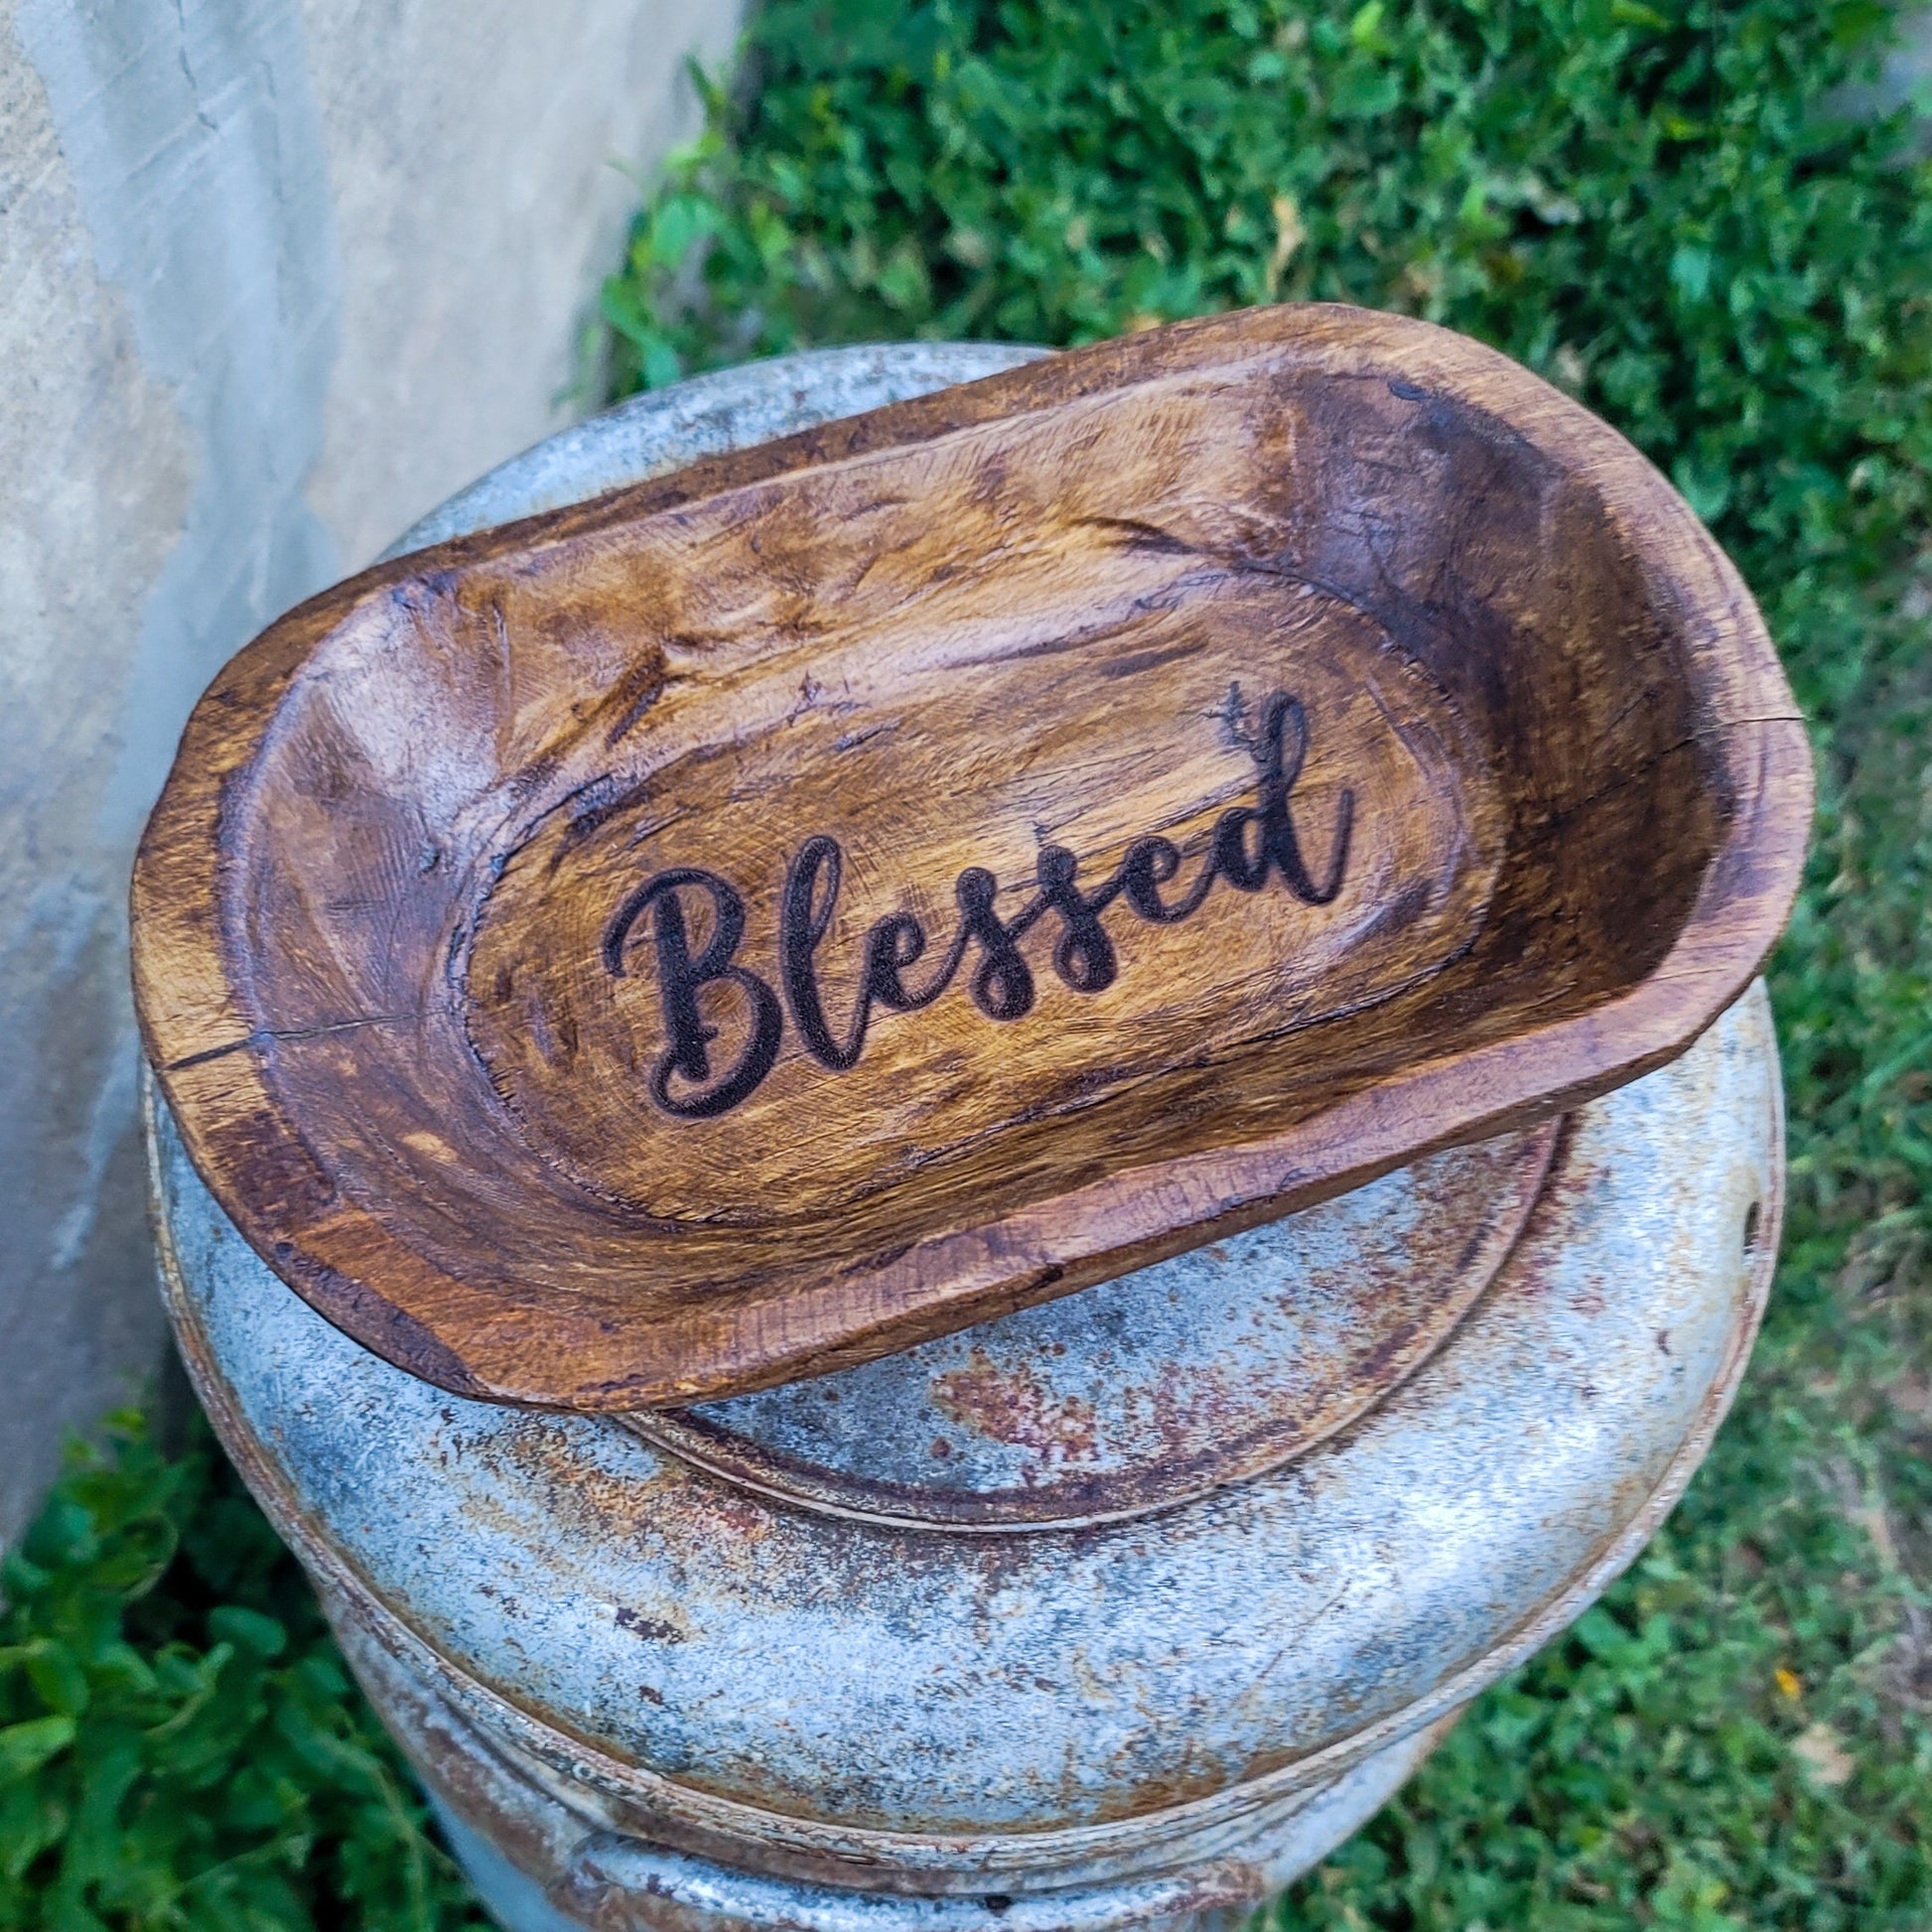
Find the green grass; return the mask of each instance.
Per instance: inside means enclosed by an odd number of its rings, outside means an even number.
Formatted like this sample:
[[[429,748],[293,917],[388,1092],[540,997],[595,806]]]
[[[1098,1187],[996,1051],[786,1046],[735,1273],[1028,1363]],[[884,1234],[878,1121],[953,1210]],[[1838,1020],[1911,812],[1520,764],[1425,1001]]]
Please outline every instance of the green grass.
[[[103,1928],[216,1928],[241,1932],[356,1926],[371,1932],[446,1932],[486,1926],[450,1860],[425,1833],[425,1809],[398,1757],[350,1683],[305,1581],[198,1420],[186,1448],[163,1454],[138,1416],[115,1418],[107,1454],[81,1452],[0,1577],[10,1606],[0,1619],[0,1927],[98,1932]]]
[[[1790,1218],[1772,1315],[1735,1413],[1682,1508],[1631,1574],[1568,1636],[1484,1699],[1398,1802],[1280,1905],[1281,1927],[1448,1931],[1932,1927],[1932,170],[1898,161],[1894,128],[1846,121],[1837,90],[1867,74],[1890,11],[1863,0],[1369,0],[1369,4],[1035,0],[1030,5],[769,0],[751,38],[743,85],[711,92],[708,129],[649,201],[605,300],[620,390],[791,345],[913,335],[1073,342],[1247,301],[1338,297],[1430,316],[1507,347],[1622,427],[1673,477],[1736,558],[1764,606],[1816,734],[1822,804],[1807,888],[1772,972],[1792,1108]],[[8,1571],[0,1647],[0,1927],[456,1926],[470,1909],[389,1750],[350,1692],[299,1578],[202,1439],[170,1458],[136,1436],[70,1474]]]

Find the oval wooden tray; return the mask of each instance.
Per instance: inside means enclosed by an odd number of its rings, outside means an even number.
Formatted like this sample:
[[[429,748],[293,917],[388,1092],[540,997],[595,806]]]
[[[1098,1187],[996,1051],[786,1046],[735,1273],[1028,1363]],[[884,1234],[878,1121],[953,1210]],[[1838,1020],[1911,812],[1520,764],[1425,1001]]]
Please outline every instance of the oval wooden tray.
[[[1065,354],[380,566],[292,612],[229,663],[196,710],[135,869],[135,979],[147,1048],[197,1167],[254,1247],[321,1311],[386,1358],[461,1393],[594,1410],[638,1409],[755,1388],[874,1355],[1107,1277],[1359,1183],[1430,1150],[1542,1118],[1679,1053],[1750,979],[1790,907],[1809,824],[1811,764],[1795,706],[1749,596],[1680,497],[1607,426],[1497,353],[1416,321],[1315,306],[1223,316]]]

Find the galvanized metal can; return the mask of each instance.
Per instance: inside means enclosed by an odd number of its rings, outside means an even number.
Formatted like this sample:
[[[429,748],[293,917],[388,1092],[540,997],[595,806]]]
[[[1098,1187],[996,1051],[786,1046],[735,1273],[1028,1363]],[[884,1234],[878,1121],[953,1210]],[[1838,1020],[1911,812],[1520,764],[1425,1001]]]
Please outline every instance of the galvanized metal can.
[[[167,1301],[188,1366],[230,1454],[314,1578],[355,1672],[422,1776],[482,1896],[512,1932],[995,1927],[1050,1932],[1229,1924],[1355,1830],[1421,1761],[1466,1701],[1571,1621],[1630,1562],[1684,1489],[1733,1394],[1763,1305],[1781,1214],[1782,1107],[1767,999],[1756,985],[1681,1060],[1554,1124],[1433,1157],[1345,1197],[1092,1290],[853,1370],[686,1411],[617,1420],[521,1411],[448,1396],[367,1353],[312,1312],[247,1247],[195,1174],[158,1096],[147,1107]],[[454,499],[404,538],[400,550],[573,500],[692,460],[1007,366],[1034,350],[930,345],[798,355],[678,384],[549,440]]]

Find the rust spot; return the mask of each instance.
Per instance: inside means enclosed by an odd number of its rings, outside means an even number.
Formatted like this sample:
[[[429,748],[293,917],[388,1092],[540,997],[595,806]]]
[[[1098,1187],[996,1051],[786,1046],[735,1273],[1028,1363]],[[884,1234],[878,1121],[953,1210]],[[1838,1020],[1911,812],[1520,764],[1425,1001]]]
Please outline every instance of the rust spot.
[[[619,1607],[615,1615],[618,1626],[649,1641],[664,1643],[681,1643],[686,1641],[686,1632],[666,1620],[643,1615],[626,1607]]]
[[[1025,1366],[1004,1368],[994,1363],[983,1349],[974,1349],[968,1366],[938,1377],[932,1399],[948,1418],[992,1441],[1036,1451],[1050,1462],[1090,1460],[1096,1452],[1096,1420],[1093,1405],[1077,1396],[1058,1394],[1044,1385]]]

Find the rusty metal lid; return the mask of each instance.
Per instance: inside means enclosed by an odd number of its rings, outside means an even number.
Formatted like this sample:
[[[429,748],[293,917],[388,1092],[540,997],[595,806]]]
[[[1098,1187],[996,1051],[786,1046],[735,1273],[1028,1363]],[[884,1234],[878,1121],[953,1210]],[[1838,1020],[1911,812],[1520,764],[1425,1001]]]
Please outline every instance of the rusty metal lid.
[[[1439,1155],[1281,1223],[1223,1241],[1070,1297],[833,1375],[689,1409],[625,1417],[636,1433],[691,1461],[764,1494],[874,1521],[988,1529],[1096,1522],[1162,1508],[1279,1465],[1356,1421],[1440,1345],[1479,1297],[1515,1244],[1546,1178],[1559,1127],[1552,1125]]]

